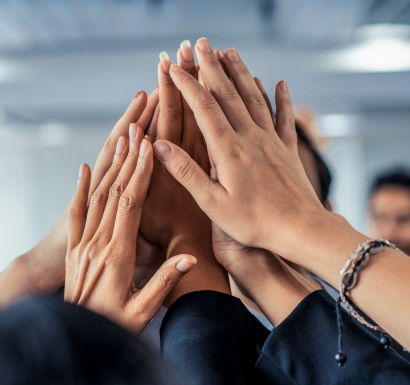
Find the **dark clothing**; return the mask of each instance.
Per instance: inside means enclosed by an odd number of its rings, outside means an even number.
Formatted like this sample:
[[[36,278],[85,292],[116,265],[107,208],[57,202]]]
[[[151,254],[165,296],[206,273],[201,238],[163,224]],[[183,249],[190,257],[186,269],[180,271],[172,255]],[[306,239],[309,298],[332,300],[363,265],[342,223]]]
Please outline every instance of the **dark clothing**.
[[[160,358],[154,354],[137,338],[125,330],[101,316],[85,309],[65,302],[58,297],[32,299],[20,302],[0,312],[0,385],[68,384],[73,385],[93,384],[138,385],[181,385],[182,383]]]
[[[182,297],[173,304],[164,319],[161,330],[161,341],[164,358],[186,378],[189,384],[326,384],[402,384],[410,384],[410,364],[390,349],[386,351],[374,336],[342,309],[344,348],[348,358],[343,368],[339,368],[334,358],[338,348],[338,339],[335,302],[328,294],[321,290],[312,293],[303,300],[287,319],[271,332],[266,340],[267,332],[239,300],[228,295],[215,292],[193,292]],[[262,347],[262,351],[258,358],[258,346]]]
[[[67,303],[55,298],[33,299],[21,302],[0,313],[0,385],[18,384],[103,384],[186,385],[297,384],[401,384],[410,384],[410,365],[392,350],[385,351],[376,338],[343,310],[344,335],[344,346],[348,359],[343,368],[338,368],[333,356],[337,353],[337,327],[334,300],[325,292],[317,291],[306,297],[284,322],[271,332],[264,328],[239,300],[228,295],[210,291],[201,291],[184,295],[173,304],[165,316],[161,329],[162,352],[168,366],[136,337],[108,320],[83,308]],[[176,378],[175,372],[168,367],[179,371],[186,382]]]
[[[186,383],[191,385],[209,385],[230,384],[238,385],[255,383],[254,365],[257,359],[257,345],[262,346],[270,332],[250,313],[240,300],[229,295],[211,291],[200,291],[187,294],[175,301],[168,311],[163,321],[160,332],[161,340],[161,349],[165,360],[186,379]]]

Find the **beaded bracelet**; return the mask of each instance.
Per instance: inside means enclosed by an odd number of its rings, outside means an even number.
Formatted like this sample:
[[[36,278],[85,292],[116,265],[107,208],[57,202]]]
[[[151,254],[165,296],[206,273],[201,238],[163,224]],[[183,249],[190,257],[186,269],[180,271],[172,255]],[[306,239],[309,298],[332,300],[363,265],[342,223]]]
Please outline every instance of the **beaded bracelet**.
[[[342,301],[352,316],[362,324],[374,330],[380,331],[381,335],[380,342],[385,349],[388,349],[391,340],[384,330],[377,325],[373,325],[368,322],[353,308],[352,304],[346,295],[347,291],[353,288],[357,282],[358,272],[366,266],[371,255],[376,254],[382,251],[384,245],[403,253],[394,244],[384,239],[379,238],[374,240],[369,240],[358,246],[358,247],[350,256],[342,270],[339,283],[339,296],[336,305],[339,340],[339,352],[336,354],[335,359],[339,366],[343,366],[347,359],[346,353],[343,353],[342,328],[342,322],[340,310],[340,304]]]

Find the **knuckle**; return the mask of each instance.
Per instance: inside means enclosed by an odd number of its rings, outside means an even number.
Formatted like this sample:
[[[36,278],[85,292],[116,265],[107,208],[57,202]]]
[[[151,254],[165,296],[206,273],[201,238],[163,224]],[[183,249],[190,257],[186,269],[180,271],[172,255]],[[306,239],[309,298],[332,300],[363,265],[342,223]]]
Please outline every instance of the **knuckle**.
[[[76,209],[74,208],[70,208],[69,212],[68,213],[68,217],[69,221],[73,221],[77,219],[79,215]]]
[[[188,183],[192,178],[194,174],[194,168],[191,160],[189,159],[180,159],[182,160],[178,160],[174,165],[174,168],[177,179],[181,181],[183,183]]]
[[[217,108],[217,104],[214,98],[208,93],[207,94],[203,93],[198,97],[196,101],[196,105],[199,109],[206,110],[213,110]]]
[[[105,204],[106,198],[106,194],[98,190],[94,192],[90,200],[90,206],[99,206]]]
[[[135,198],[136,197],[129,192],[127,191],[122,194],[119,204],[119,207],[124,211],[131,211],[137,208],[142,208],[142,204]]]
[[[262,95],[263,94],[257,93],[248,93],[245,98],[246,103],[252,105],[261,107],[265,107],[266,105],[265,100]]]
[[[218,90],[218,94],[219,94],[221,98],[228,100],[233,100],[237,98],[238,98],[238,94],[235,88],[232,84],[224,84],[226,85],[221,85]]]
[[[295,125],[295,119],[292,117],[286,117],[285,122],[286,126],[288,127],[296,130]]]
[[[114,183],[110,188],[109,192],[109,196],[114,198],[120,196],[124,193],[126,186],[124,182],[120,180],[118,180],[114,182]]]
[[[163,113],[165,118],[170,119],[178,119],[182,117],[182,109],[177,107],[178,106],[169,106],[165,108],[164,109],[164,110],[160,112]]]
[[[171,287],[173,282],[172,275],[166,270],[161,270],[159,273],[159,279],[161,286],[166,287],[164,288],[169,288]]]

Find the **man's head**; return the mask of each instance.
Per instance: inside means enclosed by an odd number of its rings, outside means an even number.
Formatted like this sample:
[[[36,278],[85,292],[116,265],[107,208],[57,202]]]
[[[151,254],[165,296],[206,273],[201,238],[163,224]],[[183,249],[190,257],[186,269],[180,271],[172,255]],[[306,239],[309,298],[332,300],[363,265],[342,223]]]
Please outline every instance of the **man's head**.
[[[410,255],[410,173],[402,169],[397,169],[377,177],[371,188],[369,204],[369,229],[372,236],[387,239],[394,243],[398,247],[406,253]]]
[[[331,175],[328,168],[302,127],[296,121],[296,130],[298,138],[298,153],[308,178],[310,181],[318,197],[326,209],[331,210],[330,204],[328,200],[328,196],[331,182]]]

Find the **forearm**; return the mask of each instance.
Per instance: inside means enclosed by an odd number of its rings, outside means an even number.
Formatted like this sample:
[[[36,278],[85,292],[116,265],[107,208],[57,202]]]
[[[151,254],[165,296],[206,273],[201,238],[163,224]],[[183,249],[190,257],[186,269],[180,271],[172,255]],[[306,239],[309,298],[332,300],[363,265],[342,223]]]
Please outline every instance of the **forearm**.
[[[296,307],[308,294],[315,290],[305,279],[296,272],[291,272],[290,268],[280,261],[269,252],[265,250],[260,249],[254,252],[252,256],[244,258],[238,258],[236,263],[230,265],[229,272],[235,280],[251,299],[255,302],[271,323],[276,328]]]
[[[211,290],[223,293],[230,294],[230,289],[228,276],[226,271],[216,260],[213,252],[210,234],[203,234],[196,236],[185,233],[174,237],[169,241],[164,249],[167,259],[173,256],[181,254],[187,254],[192,255],[197,259],[197,263],[190,273],[182,278],[168,296],[167,303],[168,307],[177,299],[183,295],[194,291]]]
[[[408,349],[410,348],[410,334],[408,326],[410,322],[410,309],[407,302],[410,297],[410,258],[388,247],[384,247],[382,252],[371,256],[368,263],[364,269],[360,271],[358,281],[355,287],[349,292],[351,300],[401,344]],[[369,239],[352,228],[346,220],[337,214],[330,213],[318,221],[316,225],[312,225],[295,245],[300,245],[299,250],[293,250],[294,255],[290,259],[311,271],[338,289],[341,271],[351,253],[361,244]]]

